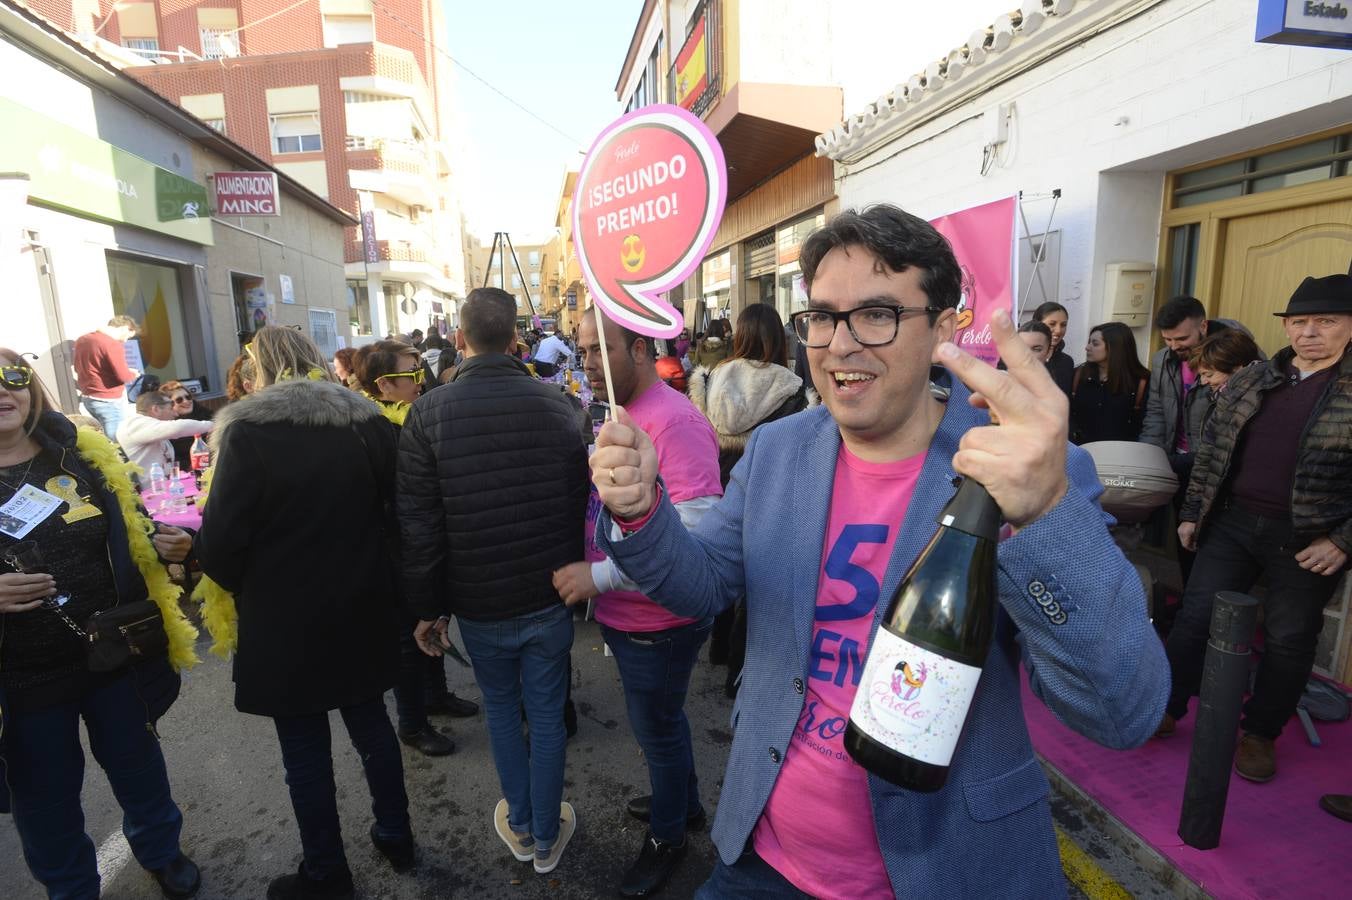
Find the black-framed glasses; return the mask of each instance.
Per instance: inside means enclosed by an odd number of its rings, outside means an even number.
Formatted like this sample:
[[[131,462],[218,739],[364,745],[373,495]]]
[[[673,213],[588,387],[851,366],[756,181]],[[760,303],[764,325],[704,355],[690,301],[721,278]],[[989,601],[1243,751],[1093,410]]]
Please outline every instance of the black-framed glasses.
[[[6,388],[13,390],[25,389],[32,384],[33,370],[27,366],[17,365],[0,366],[0,383]]]
[[[900,320],[907,316],[921,314],[936,314],[943,311],[938,307],[909,307],[880,304],[860,306],[846,311],[811,309],[794,313],[790,317],[796,337],[805,347],[817,349],[827,347],[833,339],[840,321],[844,321],[852,337],[862,346],[875,347],[890,344],[897,336]]]

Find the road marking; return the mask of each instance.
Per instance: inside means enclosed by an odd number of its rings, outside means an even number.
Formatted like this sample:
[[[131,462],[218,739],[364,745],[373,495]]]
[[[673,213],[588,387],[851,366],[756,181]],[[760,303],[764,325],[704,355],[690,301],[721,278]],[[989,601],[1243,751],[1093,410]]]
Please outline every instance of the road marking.
[[[1131,895],[1071,839],[1063,829],[1056,825],[1055,829],[1062,866],[1068,880],[1091,900],[1131,900]]]
[[[97,849],[96,860],[101,882],[101,890],[106,890],[125,866],[131,857],[130,848],[120,828],[107,837]]]

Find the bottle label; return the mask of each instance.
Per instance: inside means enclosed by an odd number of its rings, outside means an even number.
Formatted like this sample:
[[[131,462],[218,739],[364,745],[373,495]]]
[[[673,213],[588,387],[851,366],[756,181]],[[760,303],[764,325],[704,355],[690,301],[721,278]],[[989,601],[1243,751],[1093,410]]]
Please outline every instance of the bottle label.
[[[982,670],[977,667],[958,662],[917,646],[880,627],[875,635],[851,709],[851,721],[866,734],[900,754],[934,765],[947,766],[951,760]]]

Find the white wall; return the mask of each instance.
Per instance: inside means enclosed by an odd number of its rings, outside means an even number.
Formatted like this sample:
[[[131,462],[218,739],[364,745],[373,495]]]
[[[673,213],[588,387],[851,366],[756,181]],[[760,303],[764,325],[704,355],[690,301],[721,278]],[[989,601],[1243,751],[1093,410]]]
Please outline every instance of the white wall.
[[[1088,326],[1107,318],[1101,304],[1103,269],[1110,262],[1156,259],[1165,171],[1352,122],[1352,54],[1340,51],[1256,44],[1253,40],[1255,4],[1230,0],[1168,0],[1119,27],[1072,46],[1054,58],[861,157],[836,164],[842,208],[889,200],[927,218],[1023,191],[1031,195],[1060,188],[1063,194],[1053,227],[1063,231],[1059,293],[1071,314],[1068,349],[1080,359]],[[980,174],[987,116],[1001,103],[1014,104],[1010,138],[988,175]],[[1079,11],[1103,6],[1081,1],[1064,21],[1049,20],[1035,38],[1050,40],[1052,27],[1072,29]],[[1041,201],[1027,206],[1034,234],[1045,224],[1047,205]],[[999,61],[998,56],[962,75],[971,80]],[[962,80],[925,101],[938,107]],[[1141,328],[1137,340],[1144,345],[1150,329]]]

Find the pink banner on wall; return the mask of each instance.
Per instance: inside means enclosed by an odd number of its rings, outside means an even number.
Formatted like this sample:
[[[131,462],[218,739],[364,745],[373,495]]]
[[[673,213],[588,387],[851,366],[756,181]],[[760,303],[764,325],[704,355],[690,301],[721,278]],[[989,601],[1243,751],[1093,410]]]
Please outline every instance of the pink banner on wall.
[[[1018,197],[1010,197],[932,219],[931,224],[949,240],[962,270],[962,293],[958,309],[958,322],[955,343],[969,353],[993,365],[998,361],[998,354],[990,328],[990,316],[995,309],[1003,307],[1014,317],[1016,265],[1014,241]]]

